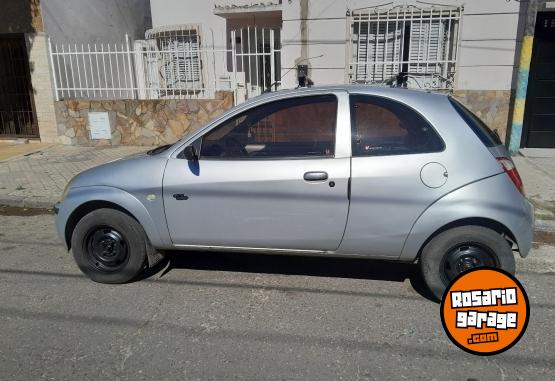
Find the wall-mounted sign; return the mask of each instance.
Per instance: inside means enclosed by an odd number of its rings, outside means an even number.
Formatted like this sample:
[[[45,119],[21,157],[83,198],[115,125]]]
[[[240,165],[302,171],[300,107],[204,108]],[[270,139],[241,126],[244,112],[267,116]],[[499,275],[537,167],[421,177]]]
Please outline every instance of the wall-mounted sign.
[[[88,120],[91,138],[92,139],[111,139],[111,130],[108,112],[88,112]]]

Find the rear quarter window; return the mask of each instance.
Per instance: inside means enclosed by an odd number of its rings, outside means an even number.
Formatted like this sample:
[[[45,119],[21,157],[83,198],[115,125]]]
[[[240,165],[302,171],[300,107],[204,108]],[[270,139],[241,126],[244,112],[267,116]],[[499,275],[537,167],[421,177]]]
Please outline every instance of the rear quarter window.
[[[351,107],[352,149],[353,156],[374,156],[399,155],[439,152],[443,151],[444,147],[443,141],[428,122],[415,111],[403,104],[389,99],[368,95],[352,94],[350,98]]]
[[[493,131],[479,118],[458,101],[451,97],[449,97],[449,101],[457,112],[482,142],[486,147],[494,147],[502,144],[502,143],[496,131]]]

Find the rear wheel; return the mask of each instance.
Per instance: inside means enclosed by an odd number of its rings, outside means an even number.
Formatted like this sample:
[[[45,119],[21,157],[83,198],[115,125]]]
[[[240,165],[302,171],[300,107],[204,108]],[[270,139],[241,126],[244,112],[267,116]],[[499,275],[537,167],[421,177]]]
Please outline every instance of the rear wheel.
[[[94,281],[102,283],[122,283],[129,282],[140,274],[146,267],[147,252],[151,249],[143,229],[137,221],[128,215],[120,211],[112,209],[99,209],[91,212],[83,217],[77,224],[73,232],[71,240],[73,255],[79,268]]]
[[[500,234],[491,229],[479,226],[462,226],[445,231],[435,237],[423,248],[420,260],[420,265],[423,277],[434,297],[440,300],[448,284],[458,275],[473,268],[486,266],[500,268],[512,274],[515,272],[515,261],[511,246]]]

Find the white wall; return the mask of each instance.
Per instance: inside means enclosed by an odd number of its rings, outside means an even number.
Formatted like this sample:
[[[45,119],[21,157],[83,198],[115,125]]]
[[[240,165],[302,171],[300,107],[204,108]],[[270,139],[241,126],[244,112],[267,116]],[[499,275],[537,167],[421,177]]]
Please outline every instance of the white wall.
[[[242,86],[246,86],[244,76],[238,75],[237,80],[228,72],[232,70],[231,56],[222,50],[231,50],[230,31],[248,26],[259,26],[280,29],[282,25],[280,12],[276,10],[276,4],[271,2],[269,7],[261,6],[259,0],[250,1],[244,0],[239,3],[231,1],[218,1],[218,5],[231,4],[237,5],[227,11],[219,9],[220,14],[215,14],[215,0],[202,1],[196,0],[151,0],[151,7],[153,28],[172,25],[189,24],[200,24],[201,44],[207,49],[207,53],[203,58],[203,76],[207,87],[225,88],[229,86],[228,80],[240,82]],[[238,4],[247,7],[243,9],[237,8]],[[239,100],[243,95],[236,94]],[[216,75],[212,75],[215,67]],[[253,64],[251,71],[255,69]],[[214,46],[214,53],[211,51]],[[227,75],[230,78],[224,79]]]
[[[216,49],[224,49],[226,46],[226,21],[224,18],[214,14],[214,0],[151,0],[151,4],[152,24],[154,28],[162,26],[185,24],[201,24],[202,36],[204,43],[212,44],[212,35],[214,39],[214,45]]]
[[[56,43],[79,43],[122,42],[126,33],[133,39],[143,39],[145,30],[150,27],[150,7],[149,0],[41,0],[41,7],[45,31]]]
[[[520,4],[516,1],[496,0],[437,0],[439,4],[464,6],[461,31],[461,42],[455,88],[463,90],[510,90],[514,73],[515,51],[518,47],[518,25]],[[308,38],[306,49],[311,78],[317,85],[345,83],[346,78],[346,56],[348,40],[347,10],[381,5],[388,2],[381,0],[308,0],[308,16],[306,22]],[[205,40],[213,35],[217,48],[226,48],[226,19],[214,14],[214,0],[151,0],[153,26],[193,23],[201,23]],[[301,0],[282,0],[282,63],[283,87],[296,87],[296,65],[302,56],[301,29]],[[390,7],[400,4],[411,3],[411,0],[394,0]],[[427,6],[420,3],[413,2],[420,6]]]
[[[459,64],[455,87],[459,89],[471,90],[505,90],[511,88],[517,41],[517,29],[520,4],[514,1],[498,0],[444,0],[436,2],[447,5],[465,6],[461,32],[461,48],[459,52]],[[311,77],[316,84],[333,84],[345,82],[346,50],[348,35],[346,11],[388,3],[381,0],[308,0],[308,57],[323,55],[323,57],[310,59]],[[293,67],[301,55],[301,5],[301,0],[283,1],[283,56],[282,65],[284,74]],[[285,87],[293,87],[296,83],[296,71],[292,69],[284,78]],[[394,1],[389,7],[412,2],[404,1]],[[425,4],[413,2],[424,8]]]

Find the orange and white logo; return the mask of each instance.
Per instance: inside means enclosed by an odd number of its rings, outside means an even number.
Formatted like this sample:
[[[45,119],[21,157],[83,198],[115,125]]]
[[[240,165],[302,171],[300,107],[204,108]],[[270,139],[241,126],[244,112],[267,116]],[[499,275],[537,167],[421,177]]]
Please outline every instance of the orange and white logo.
[[[524,289],[518,280],[510,274],[502,270],[488,267],[481,267],[463,273],[453,280],[444,293],[441,305],[441,317],[443,326],[449,338],[460,348],[470,353],[480,355],[492,355],[500,353],[514,346],[525,332],[528,323],[530,312],[528,298]]]

